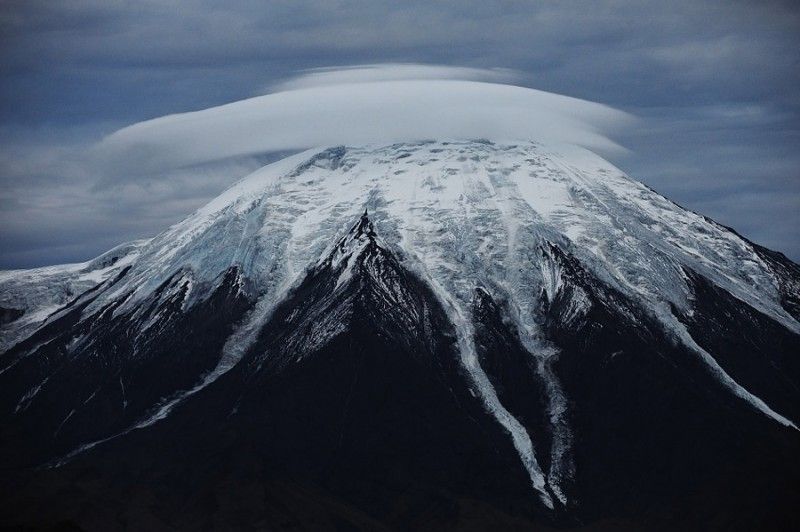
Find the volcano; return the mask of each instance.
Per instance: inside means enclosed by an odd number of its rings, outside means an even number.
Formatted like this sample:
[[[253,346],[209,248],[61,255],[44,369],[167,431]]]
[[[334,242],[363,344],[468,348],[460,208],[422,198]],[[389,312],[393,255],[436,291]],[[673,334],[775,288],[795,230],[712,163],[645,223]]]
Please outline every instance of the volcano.
[[[26,527],[62,526],[88,530],[143,529],[310,529],[319,530],[467,529],[556,530],[788,529],[800,526],[796,510],[800,497],[800,265],[660,196],[588,150],[568,145],[474,140],[331,147],[296,154],[251,174],[189,217],[150,240],[131,242],[83,264],[0,272],[0,446],[2,523]]]

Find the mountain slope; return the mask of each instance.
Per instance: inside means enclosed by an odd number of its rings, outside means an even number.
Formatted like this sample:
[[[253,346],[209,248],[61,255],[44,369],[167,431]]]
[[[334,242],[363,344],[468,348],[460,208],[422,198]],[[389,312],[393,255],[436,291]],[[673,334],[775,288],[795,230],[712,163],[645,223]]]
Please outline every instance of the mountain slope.
[[[101,510],[104,504],[134,519],[149,514],[148,528],[217,526],[240,519],[249,524],[304,523],[335,528],[339,522],[362,528],[566,525],[701,526],[717,523],[743,528],[790,524],[800,476],[792,458],[800,448],[800,382],[797,266],[701,216],[685,211],[583,149],[483,142],[440,142],[318,150],[290,157],[249,176],[190,217],[151,240],[131,246],[101,277],[42,321],[13,318],[38,303],[39,278],[24,272],[2,273],[0,287],[10,312],[2,330],[8,347],[0,357],[1,457],[23,488],[8,490],[4,514],[13,508],[24,522],[69,518],[91,529],[123,526]],[[126,498],[134,477],[148,506],[147,512]],[[81,487],[66,498],[52,490],[67,482]],[[76,275],[66,268],[55,277],[67,282]]]

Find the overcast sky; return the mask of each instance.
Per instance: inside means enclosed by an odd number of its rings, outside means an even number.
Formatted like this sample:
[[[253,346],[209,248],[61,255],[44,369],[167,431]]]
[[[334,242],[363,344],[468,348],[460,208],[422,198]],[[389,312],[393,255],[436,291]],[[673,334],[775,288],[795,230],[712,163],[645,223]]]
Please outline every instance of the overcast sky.
[[[434,2],[261,1],[235,0],[215,3],[203,1],[4,0],[0,10],[0,268],[25,267],[88,259],[121,242],[156,234],[208,200],[232,182],[272,157],[266,154],[164,172],[126,167],[86,165],[85,154],[108,134],[134,123],[172,113],[197,110],[296,86],[307,69],[381,63],[405,63],[461,67],[467,79],[491,77],[488,68],[516,84],[602,103],[640,117],[636,123],[610,134],[613,140],[631,151],[604,154],[619,167],[679,203],[730,226],[755,241],[800,260],[800,12],[789,2],[504,2],[472,1]]]

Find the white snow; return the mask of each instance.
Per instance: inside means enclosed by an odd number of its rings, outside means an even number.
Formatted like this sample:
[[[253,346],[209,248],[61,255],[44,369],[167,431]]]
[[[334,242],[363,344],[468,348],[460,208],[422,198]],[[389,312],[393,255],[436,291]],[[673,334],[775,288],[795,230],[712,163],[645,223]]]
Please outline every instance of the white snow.
[[[473,327],[466,310],[436,281],[429,277],[427,281],[442,302],[449,318],[456,330],[460,354],[462,363],[472,380],[473,390],[482,401],[487,409],[508,432],[535,489],[539,494],[541,501],[550,509],[554,509],[554,502],[546,489],[547,481],[537,459],[534,444],[525,428],[502,404],[488,377],[481,366],[475,351]]]

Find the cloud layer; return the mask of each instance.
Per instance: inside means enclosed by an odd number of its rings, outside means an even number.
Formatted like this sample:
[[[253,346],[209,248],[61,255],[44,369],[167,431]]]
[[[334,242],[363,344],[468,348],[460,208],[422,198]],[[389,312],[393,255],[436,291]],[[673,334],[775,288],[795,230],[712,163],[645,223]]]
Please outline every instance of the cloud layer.
[[[143,172],[142,161],[121,158],[118,166],[86,164],[84,151],[122,127],[172,113],[190,112],[269,93],[350,82],[381,82],[429,79],[509,83],[600,102],[640,117],[639,127],[617,130],[611,137],[631,151],[610,156],[619,167],[678,202],[730,226],[756,241],[800,258],[800,149],[800,5],[780,0],[674,0],[612,0],[551,2],[380,0],[227,0],[224,6],[212,0],[118,2],[103,0],[0,1],[0,269],[87,259],[122,241],[151,235],[180,219],[265,159],[261,155],[245,157],[227,172],[221,164],[183,167],[167,173]],[[366,65],[355,69],[325,68],[338,65]],[[444,73],[433,65],[458,65]]]
[[[109,169],[118,169],[136,164],[144,174],[261,153],[340,144],[354,145],[423,139],[480,138],[574,143],[598,150],[619,151],[620,147],[604,134],[610,129],[628,124],[633,120],[624,113],[599,104],[518,86],[455,79],[460,76],[497,77],[497,72],[424,65],[371,65],[373,66],[315,72],[283,85],[289,89],[199,111],[166,116],[138,123],[113,133],[96,146],[94,152]]]
[[[512,70],[496,68],[489,69],[439,65],[400,63],[386,63],[336,67],[325,67],[309,69],[300,75],[268,87],[267,93],[353,83],[411,80],[447,80],[445,79],[511,83],[522,78],[521,73]]]

